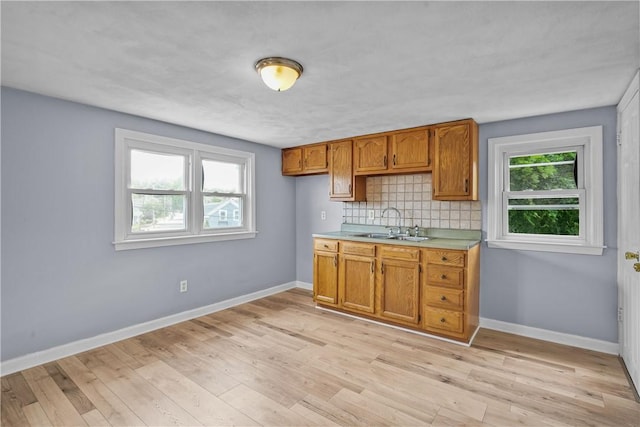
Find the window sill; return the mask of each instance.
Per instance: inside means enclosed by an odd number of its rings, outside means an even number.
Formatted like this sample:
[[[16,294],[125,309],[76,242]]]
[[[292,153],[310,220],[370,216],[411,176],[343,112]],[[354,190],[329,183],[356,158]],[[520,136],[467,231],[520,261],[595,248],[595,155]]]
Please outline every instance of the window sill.
[[[589,255],[603,255],[603,250],[607,246],[592,246],[555,243],[530,242],[520,241],[490,240],[486,240],[488,247],[492,248],[518,250],[563,253]]]
[[[244,231],[222,234],[186,236],[139,239],[124,240],[113,242],[116,251],[125,250],[159,247],[192,244],[222,241],[256,238],[257,231]]]

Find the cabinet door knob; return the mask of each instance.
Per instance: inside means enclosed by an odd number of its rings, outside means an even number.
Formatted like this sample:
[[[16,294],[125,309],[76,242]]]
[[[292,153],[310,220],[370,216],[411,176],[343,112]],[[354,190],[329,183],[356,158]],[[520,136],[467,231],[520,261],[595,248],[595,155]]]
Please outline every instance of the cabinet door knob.
[[[446,299],[446,296],[442,295],[440,299],[442,301],[446,301],[447,297]]]
[[[445,323],[446,321],[446,320],[444,317],[440,319],[441,324],[442,323]]]

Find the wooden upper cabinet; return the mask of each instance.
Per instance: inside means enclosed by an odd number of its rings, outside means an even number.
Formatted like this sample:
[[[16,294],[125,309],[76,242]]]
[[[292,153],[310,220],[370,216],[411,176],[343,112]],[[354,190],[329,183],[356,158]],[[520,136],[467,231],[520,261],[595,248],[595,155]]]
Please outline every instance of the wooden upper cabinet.
[[[429,144],[429,127],[423,127],[394,132],[389,132],[354,139],[354,175],[372,175],[417,172],[427,172],[431,170],[431,154]]]
[[[379,136],[374,136],[358,138],[354,139],[354,173],[366,175],[378,172],[386,171],[388,167],[388,138],[386,134]]]
[[[302,147],[294,147],[296,148],[282,149],[282,175],[296,175],[302,172]]]
[[[317,145],[305,146],[303,148],[303,171],[310,173],[323,173],[328,172],[328,154],[327,156],[328,147],[326,143]]]
[[[425,170],[431,167],[429,140],[429,130],[427,127],[408,131],[394,133],[390,136],[391,150],[391,161],[389,167],[395,171],[412,170],[417,168],[421,170]]]
[[[299,175],[322,174],[328,172],[328,147],[327,143],[322,143],[284,149],[282,151],[282,175]]]
[[[329,143],[329,173],[330,189],[329,191],[330,199],[334,201],[364,201],[366,196],[365,177],[354,177],[353,172],[353,140],[344,140]]]
[[[478,126],[473,120],[469,119],[435,126],[433,136],[434,154],[433,177],[433,200],[478,200]]]

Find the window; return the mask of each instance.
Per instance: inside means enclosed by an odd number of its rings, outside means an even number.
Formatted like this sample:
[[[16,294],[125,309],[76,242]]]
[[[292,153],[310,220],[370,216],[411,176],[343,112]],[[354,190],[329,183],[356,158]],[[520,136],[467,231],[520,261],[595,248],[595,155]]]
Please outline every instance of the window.
[[[603,250],[602,163],[602,126],[489,139],[489,192],[487,234],[489,247],[601,255]]]
[[[255,237],[254,170],[255,154],[120,129],[116,129],[115,218],[115,246],[117,250],[247,238]],[[228,220],[228,211],[233,212],[233,221]]]

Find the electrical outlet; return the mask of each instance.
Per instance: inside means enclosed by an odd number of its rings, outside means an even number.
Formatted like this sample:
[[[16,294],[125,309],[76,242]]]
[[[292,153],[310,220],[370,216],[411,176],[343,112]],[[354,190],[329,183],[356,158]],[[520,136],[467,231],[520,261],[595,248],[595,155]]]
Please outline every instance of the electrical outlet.
[[[326,220],[326,211],[322,210],[324,211],[321,211],[321,220]]]
[[[370,220],[374,220],[375,218],[375,211],[373,210],[369,210],[368,213],[368,219]]]
[[[189,291],[188,290],[188,284],[187,280],[184,280],[180,281],[180,291],[181,293]]]

